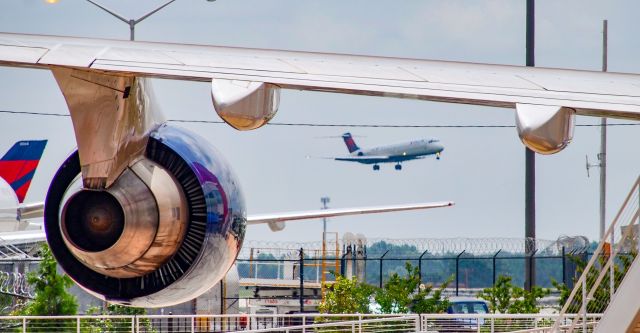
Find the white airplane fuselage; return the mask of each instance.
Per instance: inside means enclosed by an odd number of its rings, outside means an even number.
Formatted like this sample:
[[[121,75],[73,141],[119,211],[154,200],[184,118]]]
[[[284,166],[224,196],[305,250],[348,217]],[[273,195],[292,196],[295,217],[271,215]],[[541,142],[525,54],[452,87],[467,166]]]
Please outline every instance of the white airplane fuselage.
[[[20,208],[21,204],[19,204],[15,194],[9,184],[4,179],[0,178],[0,233],[18,231],[27,229],[29,226],[29,222],[24,220],[21,214]]]

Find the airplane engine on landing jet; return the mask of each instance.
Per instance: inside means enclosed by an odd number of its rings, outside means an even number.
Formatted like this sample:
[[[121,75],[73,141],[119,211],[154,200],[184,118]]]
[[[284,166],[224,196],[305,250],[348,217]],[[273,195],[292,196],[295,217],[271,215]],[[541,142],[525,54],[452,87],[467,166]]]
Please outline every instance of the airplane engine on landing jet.
[[[242,245],[246,224],[245,204],[238,182],[227,164],[213,148],[206,146],[206,141],[189,132],[173,127],[163,125],[150,135],[144,156],[130,164],[110,187],[104,190],[84,189],[79,187],[80,161],[77,151],[66,160],[55,175],[48,192],[45,204],[45,226],[48,242],[54,255],[67,274],[90,293],[111,302],[142,307],[163,307],[187,301],[208,290],[223,277],[233,264]]]

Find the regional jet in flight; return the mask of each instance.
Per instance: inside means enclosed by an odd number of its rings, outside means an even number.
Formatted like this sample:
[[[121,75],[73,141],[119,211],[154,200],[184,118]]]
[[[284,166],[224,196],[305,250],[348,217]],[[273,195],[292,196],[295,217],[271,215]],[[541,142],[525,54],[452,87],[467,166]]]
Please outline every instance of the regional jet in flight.
[[[240,185],[230,166],[213,147],[198,135],[166,123],[150,94],[149,78],[197,81],[210,84],[214,111],[233,128],[250,131],[268,123],[277,112],[281,88],[401,98],[514,108],[517,132],[524,145],[539,153],[550,154],[562,150],[571,142],[576,115],[607,117],[640,120],[640,75],[366,56],[68,37],[0,33],[0,66],[39,68],[51,71],[67,103],[78,148],[64,161],[52,180],[45,201],[45,233],[53,254],[69,276],[91,293],[111,302],[142,307],[161,307],[188,301],[205,292],[222,279],[235,260],[249,224],[266,223],[274,230],[282,229],[284,221],[338,215],[451,206],[451,202],[291,214],[277,214],[248,218]]]
[[[355,142],[351,134],[347,132],[342,135],[344,141],[351,156],[347,157],[338,157],[334,159],[338,161],[355,162],[365,164],[373,164],[373,170],[376,171],[380,169],[379,163],[396,163],[395,170],[402,170],[402,162],[424,158],[429,155],[435,155],[436,159],[440,159],[440,155],[444,148],[437,139],[425,139],[366,149],[361,149]]]

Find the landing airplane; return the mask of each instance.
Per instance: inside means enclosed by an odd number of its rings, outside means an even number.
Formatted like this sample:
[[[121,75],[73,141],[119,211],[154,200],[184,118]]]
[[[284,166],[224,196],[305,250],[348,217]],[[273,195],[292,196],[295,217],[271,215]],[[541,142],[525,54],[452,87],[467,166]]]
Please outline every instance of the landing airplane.
[[[373,164],[373,170],[378,171],[381,167],[377,164],[386,163],[396,163],[395,170],[402,170],[401,162],[424,158],[429,155],[435,155],[439,161],[440,155],[444,148],[437,139],[425,139],[366,149],[361,149],[355,142],[351,134],[347,132],[342,135],[344,141],[351,156],[334,158],[338,161],[355,162],[365,164]]]
[[[47,142],[47,140],[33,140],[29,141],[22,141],[16,142],[0,160],[0,233],[22,230],[26,229],[29,224],[26,220],[43,217],[43,213],[44,203],[24,203],[25,197],[37,168]]]
[[[325,216],[321,214],[277,214],[249,220],[245,213],[245,204],[238,181],[223,158],[199,136],[165,123],[150,94],[148,77],[205,82],[210,84],[214,109],[225,122],[239,130],[256,129],[269,122],[277,112],[280,88],[403,98],[515,108],[517,131],[523,143],[538,153],[549,154],[562,150],[572,138],[575,115],[601,116],[640,120],[640,75],[364,56],[82,38],[0,33],[0,65],[46,69],[52,72],[68,104],[78,148],[62,165],[53,178],[45,202],[45,229],[52,252],[67,274],[88,291],[111,302],[144,307],[157,307],[180,303],[198,296],[219,281],[235,261],[248,224],[266,223],[278,230],[285,220]],[[451,202],[395,207],[394,210],[449,206]],[[375,207],[367,210],[352,210],[348,214],[383,210]]]

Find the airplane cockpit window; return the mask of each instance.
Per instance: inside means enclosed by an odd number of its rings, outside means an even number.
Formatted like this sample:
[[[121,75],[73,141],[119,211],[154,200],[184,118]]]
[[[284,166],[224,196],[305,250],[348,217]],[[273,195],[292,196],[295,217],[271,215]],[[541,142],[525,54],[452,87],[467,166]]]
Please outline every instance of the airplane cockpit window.
[[[440,141],[436,139],[432,139],[427,142],[429,143],[436,143]]]

